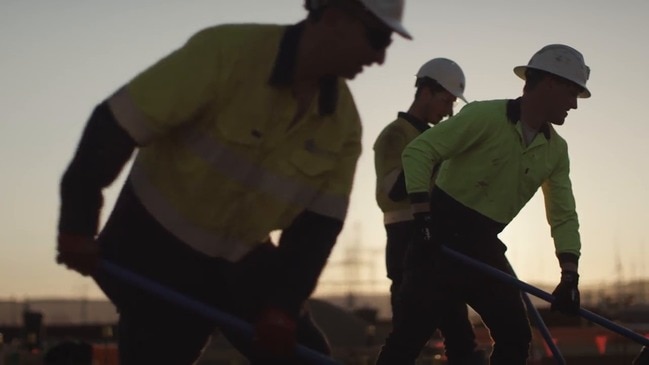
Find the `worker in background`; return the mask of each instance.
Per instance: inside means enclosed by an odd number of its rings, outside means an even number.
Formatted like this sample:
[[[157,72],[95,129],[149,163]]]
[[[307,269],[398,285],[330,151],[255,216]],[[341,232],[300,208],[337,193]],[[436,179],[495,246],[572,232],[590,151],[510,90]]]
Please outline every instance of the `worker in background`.
[[[385,255],[387,274],[391,282],[390,292],[393,311],[393,321],[398,321],[398,310],[394,310],[399,304],[397,293],[401,286],[406,252],[412,240],[414,230],[413,217],[407,195],[401,159],[401,155],[406,145],[432,125],[437,125],[444,117],[453,115],[453,108],[458,98],[466,102],[464,92],[466,84],[464,73],[458,64],[446,58],[434,58],[422,65],[416,75],[414,100],[407,112],[399,112],[396,120],[387,125],[379,135],[374,145],[374,159],[377,178],[376,187],[376,200],[383,213],[387,239]],[[445,349],[449,364],[481,364],[481,354],[475,350],[477,346],[472,325],[468,317],[468,311],[465,303],[458,303],[444,318],[439,328],[445,340]],[[429,336],[434,333],[435,328],[431,328]],[[434,180],[432,176],[431,187]]]
[[[227,24],[204,29],[190,38],[188,42],[141,73],[97,106],[89,118],[75,154],[62,179],[60,217],[58,228],[58,262],[85,275],[91,275],[119,310],[119,364],[194,364],[215,329],[215,323],[109,276],[97,268],[100,260],[110,261],[211,306],[224,310],[254,324],[254,341],[242,339],[225,327],[219,329],[254,363],[300,363],[294,356],[296,341],[328,354],[328,343],[311,320],[304,304],[314,288],[345,220],[357,160],[361,152],[361,127],[358,112],[346,83],[371,65],[383,63],[394,32],[411,39],[401,23],[404,0],[307,0],[308,18],[293,25],[251,24]],[[102,190],[112,183],[137,148],[137,155],[106,226],[99,233],[99,218],[103,202]],[[271,243],[269,232],[282,229],[279,242]]]
[[[438,327],[450,307],[467,302],[481,317],[494,341],[491,365],[523,365],[527,360],[531,338],[531,331],[519,289],[443,255],[439,249],[444,245],[505,272],[509,272],[505,245],[497,236],[541,187],[545,198],[546,211],[561,271],[561,279],[553,294],[555,298],[551,309],[577,316],[580,307],[578,264],[581,246],[578,219],[569,174],[569,160],[566,141],[556,132],[554,125],[563,125],[570,109],[577,109],[577,99],[590,97],[590,93],[586,86],[590,71],[581,53],[566,45],[555,44],[544,47],[532,56],[528,64],[514,68],[515,74],[525,80],[522,97],[512,100],[495,100],[470,103],[446,122],[421,134],[406,147],[402,156],[406,185],[415,219],[414,249],[417,253],[406,260],[406,273],[399,296],[400,303],[394,328],[386,340],[377,364],[412,365],[427,340],[430,328]],[[435,166],[442,162],[432,192],[430,192],[430,177]],[[423,268],[434,267],[432,275]]]

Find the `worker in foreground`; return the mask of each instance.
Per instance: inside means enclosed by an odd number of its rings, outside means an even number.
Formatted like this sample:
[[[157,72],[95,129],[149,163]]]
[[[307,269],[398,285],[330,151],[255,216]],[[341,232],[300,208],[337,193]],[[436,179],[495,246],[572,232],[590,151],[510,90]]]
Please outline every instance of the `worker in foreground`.
[[[410,35],[401,24],[404,0],[307,0],[308,18],[294,25],[228,24],[205,29],[192,36],[187,43],[145,70],[97,106],[90,117],[73,158],[62,179],[57,261],[84,275],[91,275],[119,311],[119,364],[194,364],[216,327],[214,323],[98,271],[99,260],[111,261],[190,297],[233,314],[255,325],[255,340],[243,339],[228,328],[219,328],[253,363],[302,363],[295,355],[296,340],[318,351],[329,353],[327,341],[311,320],[304,303],[312,293],[346,217],[356,164],[361,150],[361,126],[357,110],[345,80],[352,80],[368,66],[383,63],[394,31],[409,39]],[[112,183],[137,148],[137,156],[109,219],[99,234],[99,218],[103,202],[102,189]],[[283,230],[277,245],[270,241],[269,232]]]

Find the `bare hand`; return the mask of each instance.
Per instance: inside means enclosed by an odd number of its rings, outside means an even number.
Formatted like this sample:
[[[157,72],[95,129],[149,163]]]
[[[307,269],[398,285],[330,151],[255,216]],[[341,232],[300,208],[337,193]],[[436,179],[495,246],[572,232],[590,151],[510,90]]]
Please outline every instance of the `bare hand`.
[[[96,272],[99,262],[99,244],[91,237],[73,234],[60,233],[58,237],[57,255],[56,259],[57,263],[62,264],[69,268],[78,272],[85,276],[92,275]]]

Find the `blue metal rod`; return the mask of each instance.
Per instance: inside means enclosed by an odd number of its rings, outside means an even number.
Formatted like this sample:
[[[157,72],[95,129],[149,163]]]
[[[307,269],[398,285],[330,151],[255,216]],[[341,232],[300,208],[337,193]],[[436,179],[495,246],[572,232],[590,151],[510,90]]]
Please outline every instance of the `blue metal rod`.
[[[528,293],[522,292],[521,294],[529,314],[532,318],[545,341],[549,348],[557,364],[562,365],[566,365],[566,362],[560,351],[557,346],[554,342],[550,332],[548,328],[544,322],[537,308],[532,303]],[[508,261],[509,270],[510,269],[512,274],[516,279],[516,275],[511,265]]]
[[[220,326],[223,326],[236,331],[247,338],[253,339],[254,330],[250,324],[232,315],[219,310],[162,285],[154,281],[137,274],[120,266],[104,260],[100,262],[100,270],[102,270],[110,275],[149,292],[168,301],[192,311],[212,320]],[[337,362],[323,354],[299,344],[296,347],[296,352],[299,357],[315,364],[328,365],[340,365]]]
[[[554,297],[550,294],[540,289],[517,279],[510,275],[472,258],[466,256],[447,247],[442,246],[442,252],[466,264],[482,270],[484,272],[506,282],[516,286],[520,289],[544,300],[550,303],[554,302]],[[623,336],[645,346],[649,346],[649,339],[631,330],[617,324],[599,315],[582,308],[579,308],[579,315],[584,318],[599,325]]]

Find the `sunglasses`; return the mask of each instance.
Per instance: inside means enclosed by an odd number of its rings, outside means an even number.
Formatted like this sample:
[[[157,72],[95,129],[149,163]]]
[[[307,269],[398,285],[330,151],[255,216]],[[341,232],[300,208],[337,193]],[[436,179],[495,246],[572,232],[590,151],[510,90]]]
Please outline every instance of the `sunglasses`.
[[[369,45],[376,50],[382,50],[387,48],[392,42],[392,31],[383,29],[372,29],[366,26],[366,35]]]
[[[441,100],[443,104],[448,105],[454,107],[457,105],[457,98],[455,97],[445,97],[441,99]]]

